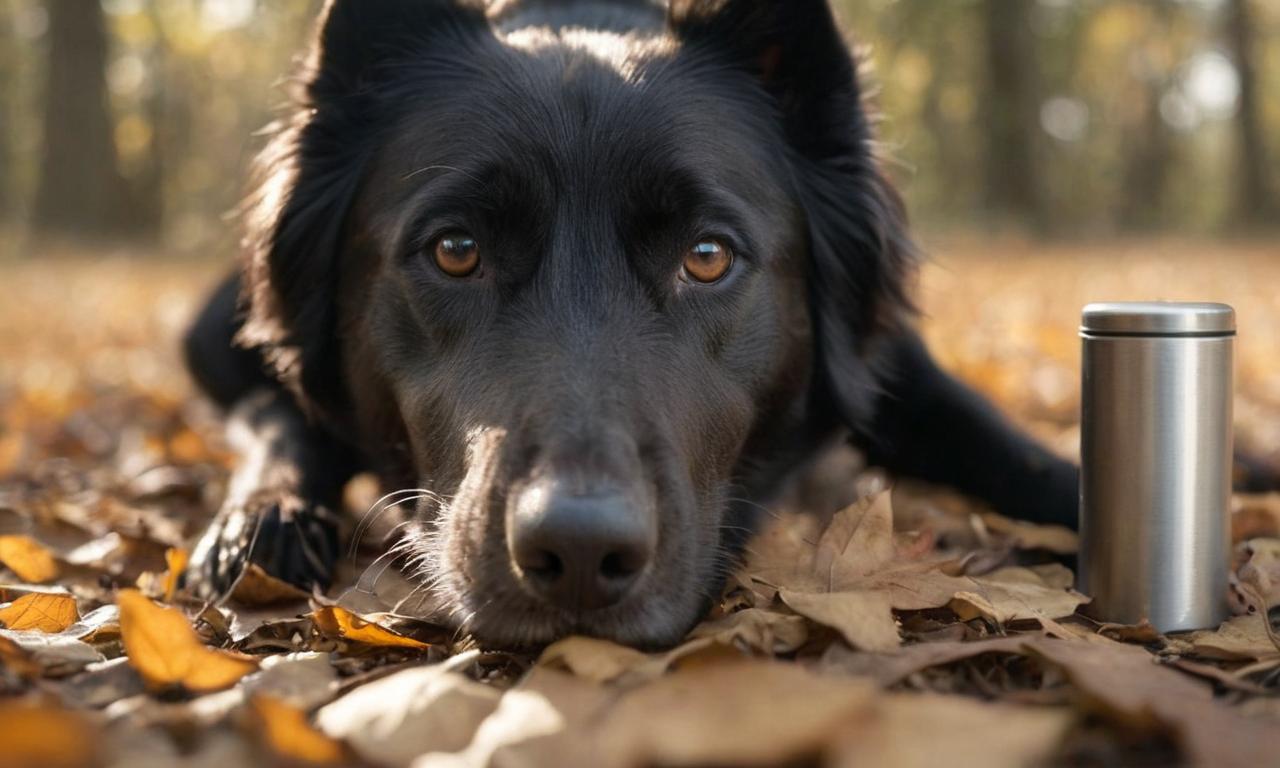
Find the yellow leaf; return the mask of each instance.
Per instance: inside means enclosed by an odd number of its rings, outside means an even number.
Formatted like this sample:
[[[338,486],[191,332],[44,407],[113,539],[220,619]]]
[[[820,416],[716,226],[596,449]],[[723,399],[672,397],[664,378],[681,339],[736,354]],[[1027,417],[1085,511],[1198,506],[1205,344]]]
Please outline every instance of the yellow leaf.
[[[181,686],[192,692],[210,692],[225,689],[258,667],[255,661],[225,652],[205,647],[184,615],[178,610],[157,605],[137,590],[127,589],[119,592],[117,601],[120,609],[121,634],[129,662],[149,684],[155,687]]]
[[[258,696],[251,701],[252,709],[259,721],[266,744],[276,755],[290,760],[313,764],[337,764],[346,757],[343,745],[315,729],[309,722],[305,712],[274,697]]]
[[[79,617],[74,598],[66,594],[32,593],[22,597],[0,610],[0,625],[11,630],[51,633],[61,632],[76,622]]]
[[[164,588],[163,597],[165,602],[171,602],[176,592],[178,582],[189,561],[189,552],[181,548],[168,548],[165,553],[165,558],[167,565],[167,571],[163,584]]]
[[[20,535],[0,535],[0,561],[24,581],[30,583],[42,583],[55,579],[59,573],[59,568],[51,553],[39,543],[29,537]]]
[[[96,727],[84,717],[75,711],[15,702],[7,703],[0,702],[0,745],[4,745],[0,760],[4,766],[39,766],[43,768],[73,768],[96,764],[99,753],[99,738]]]
[[[312,618],[316,626],[325,634],[374,646],[425,649],[430,648],[428,644],[404,636],[380,626],[337,606],[327,606],[313,612]]]

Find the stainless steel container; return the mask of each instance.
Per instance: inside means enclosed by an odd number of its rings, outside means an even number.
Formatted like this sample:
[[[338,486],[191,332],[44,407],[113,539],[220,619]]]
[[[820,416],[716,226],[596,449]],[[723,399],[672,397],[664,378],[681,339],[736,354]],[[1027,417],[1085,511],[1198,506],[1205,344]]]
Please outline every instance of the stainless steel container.
[[[1107,622],[1138,623],[1145,618],[1161,632],[1215,627],[1227,617],[1230,500],[1233,450],[1232,412],[1235,312],[1223,304],[1178,303],[1111,303],[1086,306],[1081,327],[1083,342],[1081,521],[1081,590],[1094,598],[1087,611]]]

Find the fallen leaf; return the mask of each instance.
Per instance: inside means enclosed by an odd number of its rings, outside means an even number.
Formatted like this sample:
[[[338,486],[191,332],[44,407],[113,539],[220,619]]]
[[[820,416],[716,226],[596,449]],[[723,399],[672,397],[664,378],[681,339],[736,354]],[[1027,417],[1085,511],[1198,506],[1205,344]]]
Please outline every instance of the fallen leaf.
[[[629,693],[611,708],[599,727],[600,754],[615,758],[621,765],[727,765],[742,766],[792,764],[823,753],[846,729],[868,715],[876,695],[876,687],[859,680],[821,677],[793,664],[743,660],[674,673]]]
[[[944,765],[1007,768],[1052,764],[1060,743],[1076,719],[1070,709],[1028,708],[1004,703],[977,701],[965,697],[930,694],[900,694],[882,698],[869,716],[863,718],[842,737],[829,764],[835,766],[892,766],[896,768],[933,768]]]
[[[821,670],[870,677],[883,687],[890,687],[901,682],[913,674],[932,667],[943,666],[989,653],[1023,655],[1026,636],[1011,636],[983,640],[931,642],[905,646],[892,652],[875,653],[854,651],[838,645],[831,646],[823,656],[820,665]]]
[[[457,751],[467,746],[478,725],[498,707],[501,695],[498,690],[475,682],[441,664],[407,669],[355,689],[319,710],[315,720],[317,728],[329,737],[345,741],[364,759],[383,766],[405,766],[424,753]]]
[[[1070,555],[1078,552],[1079,538],[1077,533],[1065,527],[1052,525],[1040,525],[1024,521],[1016,520],[991,512],[981,514],[982,522],[990,532],[1009,538],[1014,547],[1025,550],[1041,550],[1060,555]]]
[[[810,639],[810,633],[804,617],[756,608],[745,608],[715,620],[702,623],[688,635],[691,640],[710,639],[718,644],[743,648],[760,654],[783,655],[797,651]]]
[[[7,606],[0,607],[0,626],[11,630],[53,633],[61,632],[74,624],[78,620],[79,616],[75,601],[70,595],[52,594],[30,594],[20,598]]]
[[[75,768],[96,764],[100,739],[97,727],[86,717],[72,710],[19,702],[7,702],[0,700],[0,763],[9,768]]]
[[[324,606],[314,611],[311,615],[316,627],[329,636],[380,647],[396,647],[416,649],[430,649],[430,645],[394,632],[338,606]]]
[[[607,641],[588,637],[574,636],[556,642],[544,650],[538,659],[538,666],[566,671],[577,677],[599,683],[613,681],[633,670],[652,661],[653,657],[639,651]]]
[[[1085,643],[1055,640],[1033,640],[1026,643],[1027,650],[1046,661],[1062,668],[1073,685],[1105,712],[1131,727],[1144,728],[1159,726],[1173,729],[1180,745],[1193,764],[1207,766],[1253,766],[1272,765],[1280,751],[1280,730],[1267,722],[1246,717],[1214,699],[1210,688],[1157,663],[1152,655],[1139,647],[1117,643]]]
[[[1259,660],[1271,658],[1280,658],[1280,651],[1274,644],[1263,623],[1268,620],[1265,613],[1259,612],[1255,614],[1233,617],[1216,629],[1196,631],[1181,639],[1189,645],[1191,653],[1204,658],[1227,660]]]
[[[243,571],[231,594],[231,598],[238,603],[247,606],[267,606],[307,600],[309,596],[308,592],[271,575],[256,564],[250,563]]]
[[[136,590],[126,589],[118,593],[122,639],[131,664],[152,687],[180,686],[192,692],[203,693],[218,691],[229,687],[258,667],[253,660],[204,646],[184,614],[176,609],[159,606]]]
[[[37,631],[22,631],[0,630],[0,641],[7,641],[21,650],[25,657],[38,664],[43,674],[50,676],[61,676],[77,672],[92,663],[102,661],[104,657],[94,647],[79,639],[65,633],[49,634]]]
[[[314,765],[329,765],[341,763],[346,756],[346,750],[342,744],[320,732],[310,724],[304,711],[274,697],[261,695],[253,698],[250,703],[250,708],[262,733],[263,740],[268,748],[279,758]]]
[[[44,546],[27,536],[21,535],[0,535],[0,562],[24,581],[34,583],[42,583],[58,578],[59,568],[53,556]]]
[[[1008,567],[982,577],[971,577],[974,589],[958,592],[948,606],[965,622],[980,616],[1000,624],[1020,619],[1031,619],[1039,617],[1059,618],[1073,614],[1080,605],[1089,601],[1087,597],[1066,588],[1058,569],[1041,570],[1019,567]],[[1066,577],[1069,583],[1070,575],[1068,571]]]
[[[798,614],[840,633],[850,646],[866,651],[887,651],[897,648],[901,642],[896,621],[887,595],[878,591],[828,593],[824,594],[796,592],[784,589],[779,592],[782,601]]]
[[[329,653],[304,652],[282,655],[268,656],[261,661],[259,670],[247,676],[241,681],[240,686],[250,696],[265,695],[300,709],[311,710],[330,701],[338,687],[338,674],[331,663]]]
[[[166,574],[163,583],[163,600],[167,603],[172,603],[180,578],[185,571],[190,557],[189,551],[183,548],[168,548],[165,553],[165,558],[167,566]]]

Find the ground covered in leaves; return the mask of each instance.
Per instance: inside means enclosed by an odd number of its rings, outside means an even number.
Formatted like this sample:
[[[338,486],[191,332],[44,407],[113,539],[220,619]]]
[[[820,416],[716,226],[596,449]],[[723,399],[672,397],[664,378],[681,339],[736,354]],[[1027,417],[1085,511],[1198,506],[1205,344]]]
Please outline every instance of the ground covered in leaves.
[[[219,505],[230,463],[214,412],[194,397],[177,361],[175,335],[220,267],[101,257],[0,264],[6,298],[0,307],[0,766],[301,764],[394,766],[891,765],[1276,765],[1280,760],[1280,645],[1267,615],[1280,601],[1280,497],[1238,497],[1234,514],[1235,572],[1230,598],[1237,615],[1219,629],[1164,637],[1147,626],[1103,626],[1076,612],[1086,598],[1072,590],[1072,533],[1014,523],[939,490],[897,486],[870,472],[858,480],[863,500],[827,520],[780,509],[710,616],[674,651],[647,654],[595,640],[572,637],[533,656],[488,651],[415,617],[411,584],[378,561],[377,535],[345,564],[341,584],[325,595],[305,595],[252,573],[226,605],[203,605],[182,594],[175,582],[193,535]],[[1017,420],[1066,453],[1074,451],[1078,309],[1089,299],[1194,298],[1231,301],[1241,311],[1239,428],[1243,445],[1273,460],[1280,445],[1280,368],[1273,359],[1280,332],[1280,253],[1274,246],[1195,246],[1143,243],[1077,249],[945,244],[922,284],[927,334],[943,362],[1007,407]],[[348,493],[352,524],[376,506],[379,489],[362,479]]]

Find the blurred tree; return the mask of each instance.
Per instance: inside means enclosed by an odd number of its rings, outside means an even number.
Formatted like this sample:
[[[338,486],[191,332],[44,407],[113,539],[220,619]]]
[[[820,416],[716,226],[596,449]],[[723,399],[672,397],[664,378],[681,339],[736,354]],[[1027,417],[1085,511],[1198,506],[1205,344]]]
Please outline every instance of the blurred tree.
[[[1229,0],[1228,9],[1227,38],[1239,77],[1240,91],[1237,118],[1238,145],[1236,177],[1236,208],[1243,223],[1255,225],[1275,222],[1271,219],[1277,212],[1270,185],[1268,152],[1264,132],[1257,61],[1256,42],[1257,21],[1250,0]]]
[[[1143,14],[1141,28],[1145,44],[1131,51],[1129,67],[1133,75],[1128,106],[1132,123],[1124,138],[1121,197],[1118,209],[1119,223],[1125,229],[1142,231],[1160,228],[1166,221],[1166,194],[1175,149],[1173,133],[1161,112],[1161,101],[1173,79],[1172,62],[1175,58],[1172,41],[1175,22],[1175,7],[1169,3],[1151,4],[1149,14]]]
[[[32,225],[40,234],[88,237],[132,234],[137,225],[130,215],[131,190],[120,172],[107,96],[105,72],[109,43],[103,10],[98,0],[48,0],[47,76],[44,97],[43,145]]]
[[[1026,0],[982,0],[985,36],[985,98],[978,113],[985,118],[984,195],[987,208],[997,219],[1022,222],[1040,230],[1046,223],[1042,202],[1036,146],[1039,133],[1036,43],[1031,24],[1035,4]]]
[[[14,182],[12,138],[14,131],[14,113],[10,88],[0,86],[0,225],[8,223],[13,217],[14,197],[13,186]],[[9,13],[2,13],[0,17],[0,83],[10,84],[15,76],[11,53],[16,47],[13,37],[11,20]]]

